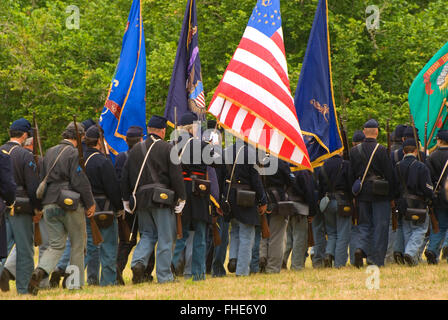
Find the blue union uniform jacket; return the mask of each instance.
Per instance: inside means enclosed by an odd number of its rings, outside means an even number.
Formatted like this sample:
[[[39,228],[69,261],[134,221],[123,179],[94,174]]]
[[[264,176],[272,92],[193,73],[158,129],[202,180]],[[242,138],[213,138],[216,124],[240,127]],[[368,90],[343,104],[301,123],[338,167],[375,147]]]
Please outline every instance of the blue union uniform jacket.
[[[357,199],[357,200],[369,202],[382,201],[389,201],[394,199],[395,191],[397,187],[393,166],[388,154],[386,148],[380,145],[373,158],[370,168],[363,185],[362,190]],[[354,147],[350,150],[350,161],[352,172],[352,178],[354,182],[357,178],[361,179],[364,173],[371,155],[377,143],[376,139],[370,138],[366,138],[362,144]],[[372,181],[368,181],[370,175],[381,177],[389,182],[389,195],[383,196],[374,195],[372,189]],[[359,153],[359,148],[361,148],[362,154]]]
[[[116,176],[114,167],[111,161],[103,154],[94,148],[87,148],[85,154],[84,159],[86,159],[86,173],[91,185],[92,191],[98,205],[97,211],[104,209],[105,200],[97,199],[98,196],[104,196],[109,200],[112,207],[108,209],[111,210],[118,211],[123,209],[121,198],[121,193],[118,179]]]
[[[427,167],[429,168],[431,177],[432,183],[435,188],[438,181],[442,172],[443,168],[445,164],[448,159],[448,147],[440,147],[435,151],[427,158],[426,163]],[[434,203],[434,208],[448,208],[448,202],[445,197],[444,180],[447,176],[448,172],[448,168],[444,174],[444,176],[439,187],[438,188],[437,197]]]
[[[410,195],[411,194],[423,197],[427,200],[432,200],[433,196],[433,185],[431,181],[430,173],[428,167],[423,163],[418,161],[414,155],[407,155],[396,165],[396,172],[397,176],[400,180],[400,195],[403,195],[405,192],[406,187]],[[405,189],[403,182],[407,184]]]
[[[256,205],[263,205],[267,203],[267,199],[260,175],[256,169],[254,164],[249,164],[249,148],[253,148],[246,144],[237,143],[227,149],[225,156],[230,157],[232,164],[235,161],[239,148],[243,148],[238,157],[229,196],[229,202],[231,206],[231,217],[236,219],[243,224],[258,226],[260,225],[260,220]],[[256,193],[256,201],[259,203],[255,203],[253,207],[242,207],[237,205],[236,192],[236,188],[245,186]],[[225,193],[227,193],[228,185],[231,175],[232,165],[228,165],[227,169],[226,178]],[[226,164],[230,160],[226,159]]]
[[[13,175],[12,169],[11,158],[6,154],[0,151],[0,259],[7,258],[7,242],[6,233],[5,216],[6,206],[9,206],[13,204],[15,199],[16,186]]]
[[[343,192],[348,199],[352,198],[351,188],[353,183],[352,179],[352,175],[350,166],[350,162],[345,160],[339,155],[335,155],[326,161],[321,169],[318,176],[319,182],[319,199],[325,196],[326,192],[330,194],[334,192]]]
[[[0,147],[1,150],[8,152],[12,163],[12,170],[14,175],[14,179],[17,186],[16,196],[29,197],[32,208],[40,210],[42,209],[41,202],[36,197],[36,190],[39,184],[39,176],[37,172],[37,167],[33,157],[33,154],[28,151],[15,142],[8,142]],[[33,211],[28,213],[32,215]]]

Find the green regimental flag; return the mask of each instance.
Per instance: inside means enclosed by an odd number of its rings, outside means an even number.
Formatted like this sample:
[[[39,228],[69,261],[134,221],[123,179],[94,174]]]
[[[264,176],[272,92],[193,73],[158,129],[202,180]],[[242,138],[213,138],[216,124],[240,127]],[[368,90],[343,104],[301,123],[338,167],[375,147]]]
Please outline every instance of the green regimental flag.
[[[419,138],[422,143],[425,138],[425,123],[427,120],[428,100],[429,102],[429,119],[427,133],[428,131],[428,149],[431,150],[436,144],[436,137],[437,133],[442,127],[447,128],[448,124],[446,120],[448,116],[448,112],[446,104],[446,99],[448,95],[448,42],[443,47],[426,65],[413,82],[409,91],[409,97],[410,111],[414,118],[415,124],[419,131]]]

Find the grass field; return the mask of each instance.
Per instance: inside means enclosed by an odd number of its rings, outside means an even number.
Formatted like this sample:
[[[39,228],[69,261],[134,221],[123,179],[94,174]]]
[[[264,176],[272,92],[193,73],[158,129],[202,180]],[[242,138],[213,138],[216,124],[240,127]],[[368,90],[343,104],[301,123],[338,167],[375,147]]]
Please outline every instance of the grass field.
[[[127,300],[144,300],[148,299],[175,300],[189,299],[194,300],[267,300],[344,299],[444,299],[448,299],[448,269],[445,260],[436,266],[429,266],[425,262],[418,266],[412,268],[405,266],[391,265],[380,269],[380,276],[379,289],[367,289],[366,282],[369,275],[366,268],[358,269],[350,266],[342,269],[312,269],[308,261],[305,269],[301,271],[282,270],[280,274],[271,275],[259,274],[236,278],[233,273],[223,278],[213,278],[209,275],[207,280],[198,282],[182,279],[177,283],[165,284],[149,283],[137,285],[131,285],[132,274],[128,267],[124,273],[127,286],[105,287],[97,287],[87,286],[78,291],[72,291],[61,289],[41,290],[37,297],[26,295],[21,296],[17,295],[14,282],[10,282],[11,291],[7,293],[0,292],[0,300],[15,299],[66,300],[87,300],[91,299],[106,300],[122,299]]]

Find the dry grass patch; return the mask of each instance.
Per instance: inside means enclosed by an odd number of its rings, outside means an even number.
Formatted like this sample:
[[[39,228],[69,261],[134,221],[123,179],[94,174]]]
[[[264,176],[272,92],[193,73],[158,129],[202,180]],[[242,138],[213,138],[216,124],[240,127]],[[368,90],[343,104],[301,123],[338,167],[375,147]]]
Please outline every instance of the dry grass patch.
[[[186,299],[197,300],[285,300],[322,299],[328,300],[339,299],[349,300],[358,299],[446,299],[448,295],[447,283],[448,277],[447,263],[443,262],[437,266],[429,266],[424,263],[417,267],[411,268],[404,266],[391,265],[380,269],[380,290],[369,290],[366,286],[366,280],[369,275],[365,269],[357,269],[353,267],[348,267],[341,269],[313,269],[308,265],[303,271],[283,271],[279,274],[268,275],[260,274],[238,278],[231,274],[224,278],[212,278],[208,276],[207,280],[198,282],[182,279],[177,283],[163,284],[151,283],[136,285],[131,285],[131,273],[128,268],[124,274],[127,285],[123,287],[92,287],[86,286],[82,291],[70,291],[61,289],[41,290],[37,297],[16,295],[14,282],[11,282],[11,291],[7,293],[0,293],[0,300],[12,299],[69,300],[88,300],[92,299],[103,300],[182,300]]]

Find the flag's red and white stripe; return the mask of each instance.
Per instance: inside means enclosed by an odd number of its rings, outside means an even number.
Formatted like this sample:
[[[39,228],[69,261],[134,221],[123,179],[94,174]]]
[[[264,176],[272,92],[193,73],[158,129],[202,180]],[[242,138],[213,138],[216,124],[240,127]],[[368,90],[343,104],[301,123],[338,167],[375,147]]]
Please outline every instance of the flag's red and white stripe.
[[[201,108],[205,108],[206,106],[205,99],[205,95],[203,90],[194,101],[195,101],[197,105]]]
[[[248,26],[238,47],[213,97],[208,111],[215,116],[222,125],[238,136],[267,149],[275,155],[294,164],[312,168],[309,159],[298,121],[290,88],[281,26],[271,38],[252,27]]]

